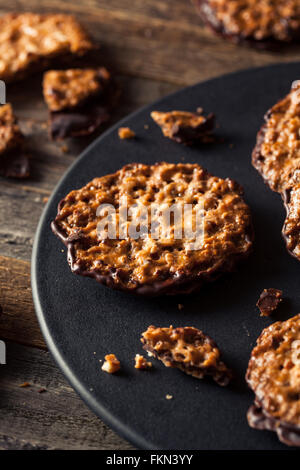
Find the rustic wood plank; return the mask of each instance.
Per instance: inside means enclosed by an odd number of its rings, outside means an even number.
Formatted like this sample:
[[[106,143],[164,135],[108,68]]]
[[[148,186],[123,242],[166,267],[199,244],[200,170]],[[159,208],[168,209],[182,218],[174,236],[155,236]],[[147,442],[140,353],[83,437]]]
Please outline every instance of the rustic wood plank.
[[[8,256],[30,260],[33,243],[34,235],[40,216],[41,212],[45,205],[45,200],[46,194],[42,194],[24,186],[12,186],[9,182],[3,181],[0,186],[0,220],[6,222],[0,224],[0,253]]]
[[[0,450],[9,449],[66,449],[89,450],[118,450],[134,449],[131,445],[119,437],[99,419],[88,410],[81,400],[67,383],[54,363],[48,352],[13,344],[7,342],[7,365],[0,366],[0,391],[1,395],[0,412],[1,416],[0,431]],[[21,389],[20,384],[28,381],[32,386]],[[47,392],[41,393],[37,392],[44,388]]]
[[[195,12],[194,7],[190,2],[179,0],[168,0],[164,5],[162,0],[155,6],[156,2],[142,2],[127,0],[120,2],[116,0],[108,2],[104,0],[87,0],[83,8],[81,2],[69,0],[45,0],[41,6],[40,0],[30,0],[30,9],[34,11],[57,11],[77,14],[98,41],[103,45],[103,53],[120,73],[172,82],[182,85],[189,84],[224,73],[253,66],[264,65],[280,61],[284,62],[294,60],[299,60],[300,56],[299,48],[293,46],[282,53],[261,52],[233,45],[213,35],[202,25]],[[16,3],[9,0],[2,0],[1,5],[1,11],[11,11],[17,8],[19,11],[28,10],[28,0],[20,0]]]
[[[24,345],[28,345],[44,349],[46,348],[35,314],[32,298],[30,282],[30,263],[6,257],[0,256],[0,303],[3,309],[3,313],[0,317],[0,339],[5,340],[10,340]]]

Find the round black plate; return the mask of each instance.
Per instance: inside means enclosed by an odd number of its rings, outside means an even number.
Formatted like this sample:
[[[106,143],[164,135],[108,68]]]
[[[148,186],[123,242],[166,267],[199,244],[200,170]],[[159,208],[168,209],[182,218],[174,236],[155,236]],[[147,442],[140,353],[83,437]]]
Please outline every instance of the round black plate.
[[[285,214],[280,197],[269,190],[251,164],[251,154],[265,111],[290,90],[291,82],[299,77],[300,64],[285,64],[266,68],[254,69],[222,77],[187,88],[133,114],[111,129],[93,143],[76,162],[62,179],[45,209],[37,232],[33,254],[32,283],[35,306],[41,327],[50,350],[68,380],[90,408],[120,434],[140,448],[159,449],[284,449],[274,433],[249,429],[245,415],[254,395],[247,388],[244,378],[250,353],[261,330],[275,320],[260,317],[255,305],[262,288],[273,287],[283,289],[286,299],[275,318],[284,320],[300,311],[299,275],[300,264],[288,254],[281,236],[281,229]],[[94,280],[73,275],[68,267],[65,248],[50,230],[50,222],[55,217],[58,203],[70,190],[81,187],[95,177],[113,172],[129,162],[153,163],[158,161],[179,162],[197,162],[217,176],[233,178],[243,185],[246,199],[252,209],[256,235],[255,249],[251,259],[238,270],[205,287],[200,294],[170,298],[145,299],[114,291],[97,284]],[[224,354],[224,360],[235,370],[236,378],[230,387],[222,388],[209,379],[200,381],[173,369],[165,368],[158,360],[150,372],[134,370],[135,353],[142,353],[140,334],[151,324],[159,326],[196,326],[214,338]],[[190,148],[179,145],[165,138],[150,117],[151,110],[170,110],[175,109],[194,110],[200,106],[208,112],[215,112],[220,126],[217,131],[223,142]],[[122,363],[122,373],[113,376],[102,372],[99,360],[109,353],[115,353]],[[131,127],[137,134],[136,140],[120,141],[116,129],[121,125]],[[183,311],[178,309],[178,302],[184,305]],[[167,394],[173,395],[172,401],[165,398]]]

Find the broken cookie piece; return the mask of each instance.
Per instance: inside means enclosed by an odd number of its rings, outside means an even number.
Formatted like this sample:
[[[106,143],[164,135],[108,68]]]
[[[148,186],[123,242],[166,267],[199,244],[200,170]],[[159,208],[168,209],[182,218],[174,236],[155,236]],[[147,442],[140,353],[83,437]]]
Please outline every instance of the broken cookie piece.
[[[163,328],[153,326],[149,326],[146,332],[142,334],[141,342],[144,344],[143,348],[151,355],[162,361],[166,367],[178,368],[184,372],[197,378],[201,379],[206,375],[210,375],[220,385],[224,386],[228,384],[232,377],[232,372],[220,359],[220,352],[215,342],[208,336],[198,329],[193,327]]]
[[[282,291],[278,289],[272,288],[267,288],[269,289],[264,289],[260,296],[260,297],[256,305],[259,309],[261,313],[261,316],[269,316],[275,311],[282,300]]]
[[[55,140],[60,140],[69,137],[74,137],[87,135],[91,134],[110,118],[109,111],[112,105],[113,98],[111,78],[110,73],[103,67],[93,69],[89,68],[85,69],[54,70],[44,73],[43,86],[43,93],[50,112],[50,135]]]
[[[151,368],[152,367],[152,363],[146,360],[142,355],[136,354],[135,359],[135,368],[138,369],[146,370]]]
[[[184,111],[177,111],[165,112],[153,111],[151,114],[152,119],[160,126],[165,137],[167,137],[179,143],[187,145],[191,145],[196,142],[202,141],[203,142],[207,141],[214,127],[214,120],[215,122],[214,114],[210,114],[206,117],[200,112],[193,113]]]
[[[5,81],[6,83],[22,79],[34,72],[43,70],[51,63],[55,60],[63,59],[64,65],[71,58],[81,56],[94,48],[93,44],[88,36],[81,26],[73,16],[60,14],[46,14],[42,15],[31,13],[24,13],[20,14],[12,13],[0,17],[0,79]]]
[[[24,149],[24,137],[17,123],[17,120],[13,113],[12,107],[9,103],[0,107],[0,175],[9,178],[27,178],[29,175],[29,161]]]
[[[120,370],[120,362],[113,353],[105,356],[105,361],[103,364],[101,369],[106,372],[111,374],[115,373]]]

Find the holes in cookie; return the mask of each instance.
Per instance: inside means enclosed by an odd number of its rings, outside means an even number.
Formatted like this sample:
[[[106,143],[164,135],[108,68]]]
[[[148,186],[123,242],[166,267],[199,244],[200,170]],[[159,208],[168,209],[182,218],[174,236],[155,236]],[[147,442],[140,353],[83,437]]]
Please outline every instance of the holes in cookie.
[[[205,224],[205,231],[209,237],[210,236],[214,235],[217,232],[219,228],[217,224],[216,223],[211,221],[207,221]]]
[[[279,338],[273,337],[272,340],[272,345],[273,349],[278,349],[278,346],[279,348],[281,342]]]
[[[292,401],[299,401],[300,399],[300,393],[296,392],[290,392],[288,395],[289,400]]]

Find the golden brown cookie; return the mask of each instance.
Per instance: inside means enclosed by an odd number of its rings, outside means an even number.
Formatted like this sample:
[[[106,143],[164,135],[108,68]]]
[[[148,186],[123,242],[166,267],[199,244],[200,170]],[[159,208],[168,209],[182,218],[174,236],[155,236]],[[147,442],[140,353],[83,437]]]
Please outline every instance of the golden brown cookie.
[[[80,56],[93,49],[94,46],[89,37],[74,17],[70,15],[56,14],[46,14],[42,15],[33,13],[12,13],[0,16],[0,79],[7,83],[21,79],[35,71],[44,69],[55,59],[63,58],[64,62],[71,56],[75,57]]]
[[[227,385],[232,378],[232,373],[220,359],[220,352],[215,342],[208,336],[198,329],[193,327],[184,327],[174,328],[171,326],[168,328],[149,326],[147,330],[142,335],[143,348],[151,355],[162,361],[166,367],[178,368],[187,374],[191,375],[196,378],[202,379],[205,375],[210,375],[218,384],[223,386]]]
[[[243,202],[241,186],[229,179],[222,179],[209,174],[197,164],[179,164],[159,163],[151,166],[140,164],[130,164],[115,173],[95,179],[81,189],[72,191],[59,204],[57,217],[52,225],[53,232],[68,246],[68,257],[72,272],[95,278],[98,282],[117,289],[147,295],[186,293],[199,289],[204,281],[211,281],[223,272],[232,270],[238,261],[248,256],[252,247],[253,232],[249,207]],[[105,230],[98,230],[100,224],[108,224],[106,211],[99,213],[99,207],[109,203],[111,223],[117,221],[116,233],[110,237]],[[169,227],[165,230],[163,215],[172,207],[181,211],[184,204],[188,204],[188,210],[181,220],[170,214]],[[124,221],[124,200],[127,204],[129,217]],[[194,226],[200,213],[200,227]],[[183,230],[182,221],[187,223]],[[133,231],[137,223],[137,233]]]
[[[244,43],[253,47],[262,48],[274,47],[277,43],[288,43],[294,40],[300,40],[300,5],[298,0],[192,0],[201,16],[203,20],[211,29],[225,38],[231,40],[236,43]]]
[[[265,117],[265,122],[258,134],[257,139],[257,143],[252,155],[252,161],[253,165],[259,172],[272,190],[281,193],[293,184],[294,172],[300,165],[300,141],[299,137],[300,127],[300,82],[296,81],[293,85],[290,93],[271,108],[267,113]]]
[[[285,205],[287,213],[282,232],[284,239],[285,239],[287,248],[291,255],[295,257],[300,260],[300,183],[294,183],[292,187],[285,190],[283,194],[284,200]]]
[[[281,441],[288,445],[300,446],[300,313],[294,317],[284,322],[277,322],[264,329],[257,341],[257,345],[252,352],[247,371],[246,378],[248,384],[255,394],[255,403],[248,411],[248,421],[250,426],[259,429],[267,429],[275,431]]]
[[[9,178],[25,178],[29,176],[29,161],[24,149],[24,137],[17,122],[17,120],[13,112],[11,104],[0,106],[0,175]]]

